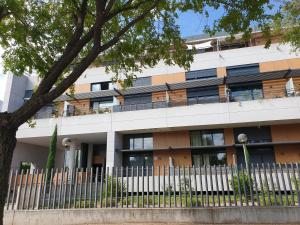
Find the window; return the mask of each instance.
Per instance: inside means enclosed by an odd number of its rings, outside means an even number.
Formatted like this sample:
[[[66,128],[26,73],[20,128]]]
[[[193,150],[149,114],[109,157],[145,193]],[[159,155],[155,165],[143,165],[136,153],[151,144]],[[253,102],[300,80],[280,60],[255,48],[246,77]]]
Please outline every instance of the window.
[[[259,64],[249,64],[245,65],[242,65],[227,67],[227,76],[235,76],[248,75],[259,74]]]
[[[109,97],[105,98],[93,99],[91,101],[91,107],[93,110],[97,110],[98,109],[111,107],[113,104],[113,97]]]
[[[248,148],[250,163],[257,164],[257,163],[260,164],[270,163],[271,164],[275,162],[275,156],[274,149],[271,147],[248,147]],[[245,164],[243,149],[241,148],[237,148],[237,160],[238,164]]]
[[[98,83],[92,83],[91,86],[91,91],[93,92],[95,91],[108,90],[110,89],[111,82],[100,82]]]
[[[223,165],[227,163],[227,158],[225,150],[217,151],[214,150],[206,151],[193,150],[192,153],[192,162],[194,166],[214,165]]]
[[[191,131],[190,135],[191,139],[191,145],[192,147],[209,146],[217,146],[224,145],[224,135],[222,130],[208,130],[206,131]]]
[[[147,152],[145,153],[133,153],[135,154],[129,153],[131,154],[125,153],[123,155],[123,165],[124,167],[128,167],[128,170],[129,174],[132,174],[132,169],[131,171],[132,166],[134,168],[133,173],[135,177],[137,175],[137,171],[136,168],[139,167],[139,175],[142,175],[142,167],[144,167],[144,169],[143,174],[146,175],[147,173],[147,166],[149,175],[152,175],[153,157],[153,156],[152,152]],[[124,173],[122,174],[125,174],[125,170]]]
[[[211,69],[199,70],[194,71],[190,71],[185,73],[186,77],[186,80],[192,80],[201,79],[205,79],[214,77],[218,77],[217,76],[216,68]]]
[[[24,96],[24,101],[26,101],[30,99],[33,93],[33,90],[26,90]]]
[[[248,101],[252,100],[263,99],[263,94],[262,83],[254,83],[250,84],[243,84],[231,86],[229,86],[229,98],[231,102],[242,101]]]
[[[206,103],[219,102],[219,95],[218,86],[210,86],[212,87],[207,87],[193,88],[187,89],[187,94],[188,102],[190,105],[193,104]]]
[[[151,77],[140,77],[142,78],[138,78],[133,81],[133,87],[143,86],[147,86],[151,85]]]
[[[32,163],[30,162],[20,162],[20,171],[24,170],[23,171],[23,173],[27,173],[27,171],[31,169],[31,167]]]
[[[124,138],[124,148],[127,149],[134,150],[149,149],[153,149],[153,139],[152,134],[136,134],[132,135],[125,135]]]
[[[140,104],[151,103],[152,101],[152,97],[151,93],[147,94],[143,94],[129,95],[125,95],[124,97],[124,101],[125,105],[135,105]]]
[[[270,127],[263,126],[265,127],[250,127],[238,128],[234,128],[234,130],[235,142],[238,143],[238,142],[237,138],[239,134],[243,133],[247,135],[248,139],[248,143],[259,143],[270,142],[272,141]]]

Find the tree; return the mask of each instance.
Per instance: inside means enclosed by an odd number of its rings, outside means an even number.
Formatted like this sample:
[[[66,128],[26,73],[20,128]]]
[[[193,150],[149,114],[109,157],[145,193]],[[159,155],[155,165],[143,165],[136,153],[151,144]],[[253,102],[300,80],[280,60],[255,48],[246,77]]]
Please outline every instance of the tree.
[[[47,160],[46,169],[48,169],[48,180],[50,180],[51,168],[52,170],[55,166],[55,159],[57,147],[57,125],[56,125],[52,135],[51,138],[50,143],[48,156]]]
[[[289,1],[285,1],[285,3],[282,7],[281,9],[281,13],[279,15],[275,20],[274,24],[275,29],[274,30],[279,33],[283,36],[283,42],[286,43],[290,43],[293,47],[295,52],[300,50],[300,1],[298,0],[291,0]]]
[[[24,105],[14,112],[0,113],[0,218],[3,218],[3,210],[7,187],[8,176],[13,153],[16,142],[16,134],[18,127],[27,121],[40,109],[64,93],[92,63],[103,64],[109,62],[107,69],[112,71],[116,74],[115,79],[119,79],[119,74],[123,74],[130,80],[135,72],[141,71],[144,67],[154,67],[161,59],[168,65],[176,64],[187,69],[194,58],[191,51],[186,51],[186,45],[180,35],[180,30],[176,22],[179,12],[185,12],[189,10],[209,16],[208,11],[212,9],[222,9],[224,13],[215,23],[212,28],[212,32],[221,29],[232,34],[244,32],[246,38],[252,30],[250,25],[256,20],[259,27],[266,28],[271,16],[266,14],[265,8],[270,6],[269,0],[237,0],[233,1],[217,0],[64,0],[0,0],[0,45],[4,50],[3,60],[5,69],[17,75],[35,72],[41,77],[41,82],[30,99]]]

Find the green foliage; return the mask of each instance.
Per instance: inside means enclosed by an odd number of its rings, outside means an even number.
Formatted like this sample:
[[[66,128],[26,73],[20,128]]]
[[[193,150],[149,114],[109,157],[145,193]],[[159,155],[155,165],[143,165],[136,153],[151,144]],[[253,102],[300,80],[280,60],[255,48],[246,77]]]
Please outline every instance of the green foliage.
[[[233,188],[237,196],[239,193],[239,185],[240,187],[241,194],[245,194],[245,186],[248,196],[250,193],[250,187],[253,188],[253,178],[248,176],[249,175],[244,172],[239,172],[239,176],[235,175],[233,177],[230,181],[231,188]]]
[[[272,7],[268,0],[260,0],[256,1],[248,0],[235,1],[207,0],[161,0],[157,1],[151,0],[139,0],[135,1],[115,0],[109,13],[119,12],[105,21],[101,27],[101,44],[105,45],[127,24],[135,18],[153,7],[146,17],[134,24],[118,39],[114,45],[102,52],[95,62],[96,65],[107,65],[107,69],[115,73],[117,79],[129,79],[146,67],[153,67],[161,60],[168,65],[176,64],[188,70],[193,58],[193,52],[188,51],[180,32],[180,28],[177,24],[179,13],[191,11],[208,16],[211,9],[225,12],[214,23],[212,27],[206,29],[212,34],[218,31],[225,31],[232,34],[244,31],[246,39],[252,30],[252,23],[256,21],[258,27],[268,31],[268,23],[271,18],[266,12],[266,8]],[[76,0],[26,0],[0,0],[0,6],[10,14],[0,21],[0,45],[4,50],[4,68],[20,75],[36,71],[41,77],[45,77],[48,71],[65,52],[68,41],[71,39],[79,19],[79,9],[82,1]],[[63,68],[58,82],[65,78],[68,74],[88,53],[92,49],[94,40],[92,38],[82,49],[72,62]],[[83,37],[95,23],[96,8],[95,1],[87,1],[87,13],[84,20]],[[126,9],[129,4],[130,8]]]
[[[55,166],[55,158],[57,146],[57,125],[56,125],[51,138],[50,143],[48,156],[47,160],[46,169],[48,169],[48,175],[47,175],[49,180],[50,180],[51,168],[52,170]]]
[[[126,192],[126,187],[124,183],[122,187],[122,185],[120,180],[118,178],[118,181],[115,177],[113,178],[110,176],[108,176],[107,179],[107,191],[105,187],[106,183],[106,180],[104,180],[104,184],[105,184],[103,188],[102,195],[104,198],[107,194],[109,200],[109,198],[112,193],[112,197],[115,197],[116,195],[116,190],[119,197],[120,196],[122,191],[124,192],[122,193]],[[112,184],[112,189],[111,187]]]
[[[283,36],[283,42],[285,43],[289,43],[293,46],[294,50],[295,51],[299,51],[300,47],[300,1],[298,0],[291,0],[283,2],[285,3],[281,8],[281,9],[280,13],[278,17],[276,17],[274,24],[275,31]],[[284,28],[284,30],[281,29]]]

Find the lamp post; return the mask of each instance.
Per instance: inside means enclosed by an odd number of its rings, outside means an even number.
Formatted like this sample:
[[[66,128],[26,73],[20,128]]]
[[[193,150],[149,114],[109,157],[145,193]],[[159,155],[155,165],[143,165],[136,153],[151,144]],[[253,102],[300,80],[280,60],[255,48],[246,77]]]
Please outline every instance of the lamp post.
[[[238,138],[239,143],[241,143],[243,147],[243,150],[245,162],[247,172],[249,172],[249,154],[246,144],[248,140],[248,138],[246,134],[242,133],[240,134],[239,134],[237,138]]]

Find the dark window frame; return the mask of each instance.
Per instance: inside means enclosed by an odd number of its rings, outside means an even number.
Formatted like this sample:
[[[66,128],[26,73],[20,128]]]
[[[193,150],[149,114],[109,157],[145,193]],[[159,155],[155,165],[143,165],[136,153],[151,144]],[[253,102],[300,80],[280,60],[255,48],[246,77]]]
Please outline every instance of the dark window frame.
[[[204,146],[206,147],[213,146],[211,147],[216,146],[221,146],[225,144],[224,130],[222,129],[213,129],[211,130],[196,130],[190,131],[190,143],[191,147],[204,147]],[[201,139],[202,145],[198,146],[200,145],[193,145],[192,140],[192,133],[197,133],[195,132],[199,132],[199,133],[201,137]],[[214,139],[214,134],[222,134],[223,138],[223,143],[221,145],[215,144]],[[205,142],[203,138],[203,135],[208,135],[206,134],[210,134],[212,138],[212,143],[214,144],[210,145],[203,145],[204,141]]]
[[[90,91],[93,92],[101,91],[105,90],[109,90],[109,86],[111,82],[107,81],[103,81],[105,82],[99,82],[91,83],[90,87]],[[100,83],[101,90],[99,90],[93,91],[93,85],[99,85]],[[102,86],[103,85],[105,85],[103,84],[107,85],[107,89],[103,89]]]
[[[222,154],[224,154],[225,158],[221,160],[223,161],[223,163],[216,163],[218,164],[213,163],[209,163],[210,166],[215,165],[226,165],[227,163],[227,152],[225,148],[221,148],[223,149],[215,149],[197,150],[192,150],[191,154],[192,160],[192,165],[197,166],[203,166],[208,164],[205,164],[204,156],[207,155],[210,157],[213,155]],[[201,156],[202,158],[202,165],[196,165],[195,162],[195,156]]]
[[[137,150],[146,150],[153,149],[153,134],[151,133],[144,133],[142,134],[130,134],[124,135],[124,139],[123,144],[124,149]],[[151,138],[152,140],[152,144],[151,148],[145,148],[145,138]],[[139,140],[137,139],[142,139],[142,148],[136,148],[135,145],[135,140]],[[131,149],[131,141],[133,141],[133,146]]]

